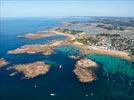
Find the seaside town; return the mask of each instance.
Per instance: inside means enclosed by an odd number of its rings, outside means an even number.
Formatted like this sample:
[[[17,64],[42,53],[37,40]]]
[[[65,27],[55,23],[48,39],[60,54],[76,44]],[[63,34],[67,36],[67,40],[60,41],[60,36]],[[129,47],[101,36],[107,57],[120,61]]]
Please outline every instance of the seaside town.
[[[55,27],[48,30],[39,31],[35,33],[28,33],[24,35],[20,36],[16,36],[19,38],[34,39],[38,39],[46,37],[49,37],[57,35],[63,35],[69,37],[65,40],[54,40],[49,42],[45,44],[37,44],[27,45],[21,46],[21,47],[14,50],[11,50],[6,53],[11,54],[25,54],[23,53],[30,54],[37,54],[50,55],[54,53],[56,48],[63,45],[66,46],[73,46],[79,49],[82,54],[78,57],[73,55],[69,56],[71,57],[77,61],[75,65],[74,64],[74,69],[73,71],[82,83],[91,82],[96,79],[96,75],[94,70],[91,70],[98,67],[99,67],[96,62],[93,61],[89,59],[87,59],[85,55],[90,54],[98,54],[109,55],[118,57],[129,60],[133,62],[134,60],[134,38],[133,34],[134,30],[133,19],[128,19],[127,21],[123,19],[112,19],[112,21],[106,18],[103,19],[96,19],[95,21],[91,22],[63,22],[63,25],[60,27]],[[51,65],[46,64],[40,61],[37,62],[34,62],[29,64],[25,64],[15,65],[15,72],[11,73],[11,76],[15,76],[13,75],[17,74],[16,71],[21,72],[25,75],[26,78],[33,78],[41,74],[46,74],[49,70]],[[8,62],[3,59],[0,60],[0,65],[3,66],[7,64],[7,63]],[[102,31],[96,32],[90,32],[90,29],[98,29],[98,28]],[[120,25],[116,24],[117,22],[121,22]],[[76,26],[80,28],[76,29],[75,28]]]
[[[134,100],[134,0],[0,0],[0,100]]]

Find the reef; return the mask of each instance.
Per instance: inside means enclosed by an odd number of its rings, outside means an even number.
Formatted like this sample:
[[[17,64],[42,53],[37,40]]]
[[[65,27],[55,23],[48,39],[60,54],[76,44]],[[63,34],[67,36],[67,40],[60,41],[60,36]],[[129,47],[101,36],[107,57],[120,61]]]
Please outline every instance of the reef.
[[[8,64],[8,62],[2,58],[0,60],[0,68]]]

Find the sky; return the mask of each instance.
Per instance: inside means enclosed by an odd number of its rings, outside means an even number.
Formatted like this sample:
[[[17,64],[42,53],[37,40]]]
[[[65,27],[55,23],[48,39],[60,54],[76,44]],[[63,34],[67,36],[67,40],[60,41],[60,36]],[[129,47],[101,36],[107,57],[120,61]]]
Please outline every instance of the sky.
[[[134,17],[134,0],[0,0],[0,13],[1,17],[32,17],[53,16],[111,16],[130,17]]]

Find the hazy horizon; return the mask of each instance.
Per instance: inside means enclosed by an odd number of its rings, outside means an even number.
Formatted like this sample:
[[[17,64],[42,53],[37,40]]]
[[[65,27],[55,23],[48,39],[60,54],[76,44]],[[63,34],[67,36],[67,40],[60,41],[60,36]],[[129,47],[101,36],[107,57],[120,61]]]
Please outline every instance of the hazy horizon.
[[[1,17],[50,17],[57,17],[80,16],[94,16],[119,17],[134,17],[134,5],[133,7],[134,1],[132,0],[43,0],[21,0],[1,0]]]

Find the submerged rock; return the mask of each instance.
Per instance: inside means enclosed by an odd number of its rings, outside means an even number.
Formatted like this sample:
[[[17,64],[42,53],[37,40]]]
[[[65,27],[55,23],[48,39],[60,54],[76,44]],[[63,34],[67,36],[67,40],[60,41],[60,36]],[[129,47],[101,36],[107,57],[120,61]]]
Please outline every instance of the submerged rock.
[[[87,58],[78,60],[75,66],[75,69],[73,70],[75,74],[76,74],[80,81],[85,83],[86,82],[91,82],[96,79],[96,76],[92,69],[93,68],[97,68],[98,65],[94,62],[89,59],[85,59]]]
[[[71,56],[68,57],[75,60],[80,59],[80,56],[69,55]]]
[[[8,62],[2,58],[0,60],[0,68],[8,64]]]

